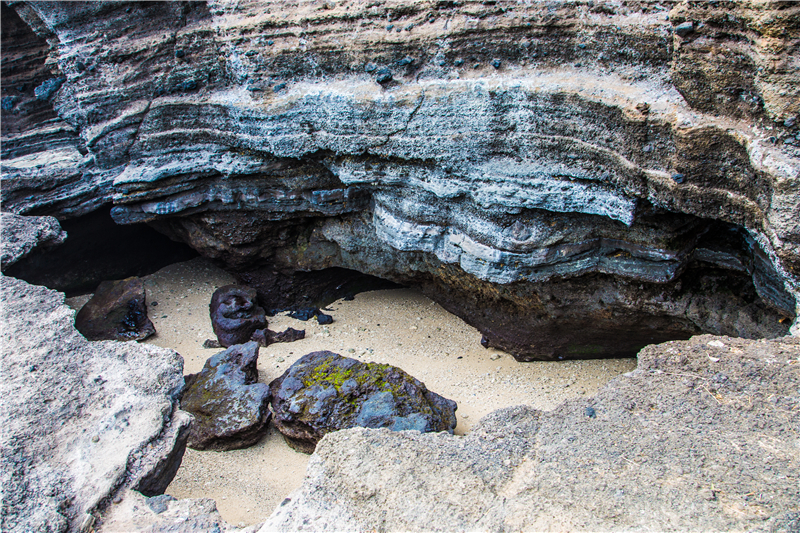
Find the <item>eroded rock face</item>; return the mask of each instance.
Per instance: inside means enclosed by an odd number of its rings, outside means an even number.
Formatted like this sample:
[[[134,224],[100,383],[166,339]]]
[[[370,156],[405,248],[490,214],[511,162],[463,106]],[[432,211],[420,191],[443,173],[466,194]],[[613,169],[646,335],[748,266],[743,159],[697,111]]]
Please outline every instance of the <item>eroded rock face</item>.
[[[631,529],[789,531],[796,522],[800,495],[800,467],[795,429],[800,421],[798,390],[800,383],[800,344],[797,339],[760,342],[700,335],[687,341],[651,346],[640,352],[638,370],[610,381],[595,398],[570,400],[550,413],[526,407],[509,407],[486,416],[466,437],[356,428],[325,435],[312,456],[303,486],[288,497],[263,526],[261,531],[371,530],[381,528],[392,531],[434,530],[537,531],[560,530],[618,531]]]
[[[124,280],[104,281],[97,288],[93,296],[78,312],[75,319],[75,326],[88,340],[142,340],[156,333],[153,323],[148,319],[144,283],[141,278],[132,277]]]
[[[233,346],[209,358],[200,373],[186,376],[186,387],[181,398],[181,407],[196,417],[191,427],[188,443],[190,447],[200,450],[230,450],[244,448],[254,445],[264,436],[270,417],[268,406],[270,390],[266,384],[258,383],[257,363],[259,346],[257,342],[249,342],[245,344]]]
[[[54,217],[30,217],[20,216],[8,213],[0,213],[0,229],[2,233],[2,258],[0,265],[3,269],[15,263],[29,254],[33,249],[38,247],[46,249],[63,243],[67,236]]]
[[[133,343],[87,341],[74,327],[74,312],[65,305],[63,294],[0,275],[2,322],[2,395],[0,455],[0,483],[3,487],[2,530],[12,532],[42,531],[51,532],[77,531],[90,526],[120,489],[132,488],[150,496],[163,493],[177,470],[184,451],[191,417],[177,408],[178,396],[183,385],[183,361],[175,351]]]
[[[270,384],[271,402],[275,424],[284,436],[288,444],[299,451],[312,454],[317,443],[326,433],[355,426],[375,428],[385,427],[393,431],[414,430],[425,432],[453,431],[456,426],[456,403],[428,390],[425,385],[398,368],[387,364],[365,363],[327,351],[320,351],[307,354],[294,363],[285,373]]]
[[[146,222],[239,273],[241,279],[263,279],[262,298],[275,291],[275,273],[289,280],[296,271],[348,268],[404,284],[414,284],[482,331],[490,343],[527,360],[629,354],[644,344],[704,332],[751,337],[784,335],[796,319],[800,278],[798,67],[791,60],[800,7],[781,3],[587,2],[484,3],[477,1],[453,3],[430,2],[334,5],[239,3],[54,4],[16,3],[3,35],[16,35],[15,62],[35,55],[52,43],[51,72],[39,58],[28,67],[38,86],[52,78],[66,78],[45,102],[69,134],[43,144],[45,119],[24,120],[16,106],[2,112],[18,129],[4,131],[3,202],[12,211],[72,216],[113,200],[112,216],[121,224]],[[625,347],[602,335],[611,329],[630,340]]]
[[[213,294],[210,304],[210,316],[213,329],[221,346],[228,347],[249,342],[254,332],[258,329],[266,328],[267,323],[264,309],[258,306],[256,301],[257,297],[256,290],[248,287],[235,285],[227,285],[217,289]]]

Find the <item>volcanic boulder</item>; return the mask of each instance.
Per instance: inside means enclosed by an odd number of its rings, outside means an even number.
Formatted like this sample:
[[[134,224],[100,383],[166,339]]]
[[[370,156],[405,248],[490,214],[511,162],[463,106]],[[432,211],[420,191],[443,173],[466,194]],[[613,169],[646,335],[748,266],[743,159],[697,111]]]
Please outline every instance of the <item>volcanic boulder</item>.
[[[237,285],[227,285],[217,289],[212,296],[210,307],[210,315],[213,329],[222,347],[228,347],[250,341],[253,334],[257,329],[265,328],[267,323],[264,309],[257,306],[255,289]]]
[[[195,416],[189,435],[189,447],[200,450],[230,450],[244,448],[254,445],[263,437],[270,415],[268,408],[269,388],[266,384],[258,383],[257,363],[259,346],[255,341],[234,346],[209,358],[200,373],[185,376],[186,385],[181,401],[182,408]]]
[[[156,333],[154,326],[147,316],[146,296],[142,279],[132,277],[122,280],[101,282],[94,295],[77,314],[75,321],[76,328],[89,340],[117,340],[121,341],[142,340]]]
[[[294,363],[285,373],[270,384],[272,410],[275,414],[275,423],[290,446],[306,453],[312,453],[317,443],[326,433],[351,427],[388,428],[394,431],[413,430],[428,432],[453,431],[456,425],[456,403],[428,390],[424,384],[398,368],[385,364],[365,363],[327,351],[320,351],[307,354]]]

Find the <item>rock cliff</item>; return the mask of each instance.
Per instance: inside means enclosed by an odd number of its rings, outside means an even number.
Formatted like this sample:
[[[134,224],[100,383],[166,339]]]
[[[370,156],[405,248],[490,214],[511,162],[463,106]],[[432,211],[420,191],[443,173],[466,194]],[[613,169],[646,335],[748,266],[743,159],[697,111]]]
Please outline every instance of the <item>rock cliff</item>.
[[[270,2],[104,3],[8,2],[3,4],[3,204],[12,212],[72,217],[113,202],[112,216],[118,224],[147,223],[225,265],[264,292],[276,277],[340,266],[421,288],[437,301],[481,330],[488,344],[509,350],[522,360],[632,354],[643,345],[704,332],[754,338],[784,336],[796,318],[800,268],[798,112],[800,99],[796,50],[800,37],[800,5],[776,2],[476,2],[345,2]]]

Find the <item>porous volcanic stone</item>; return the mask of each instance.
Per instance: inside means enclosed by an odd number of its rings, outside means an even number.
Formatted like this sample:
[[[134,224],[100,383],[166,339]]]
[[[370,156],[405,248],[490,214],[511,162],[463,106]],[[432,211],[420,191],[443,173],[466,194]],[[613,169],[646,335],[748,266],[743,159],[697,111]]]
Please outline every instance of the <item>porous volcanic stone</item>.
[[[177,408],[178,396],[183,385],[183,360],[172,350],[137,343],[89,342],[74,328],[74,312],[64,304],[64,294],[0,275],[0,324],[0,368],[4,369],[0,387],[2,406],[0,413],[0,481],[3,503],[0,513],[0,530],[11,533],[80,531],[95,521],[118,491],[131,488],[152,496],[164,491],[174,475],[184,453],[190,416]]]
[[[326,350],[307,354],[294,363],[285,373],[270,384],[275,424],[293,448],[308,453],[313,452],[317,442],[328,432],[358,426],[374,428],[386,427],[394,431],[409,430],[428,432],[453,431],[456,425],[456,403],[428,390],[424,384],[398,368],[386,364],[364,363]]]
[[[210,307],[210,314],[213,330],[222,346],[227,347],[248,342],[255,331],[266,327],[267,323],[264,309],[258,306],[256,302],[257,295],[256,290],[248,287],[236,285],[227,285],[217,289],[212,296]]]
[[[142,340],[154,334],[156,329],[147,316],[146,296],[142,278],[132,277],[122,280],[101,282],[94,295],[81,309],[76,316],[75,326],[88,340]]]
[[[209,358],[200,373],[186,376],[186,385],[181,401],[182,408],[195,416],[195,420],[192,424],[188,443],[189,447],[200,450],[228,450],[244,448],[254,445],[263,437],[270,415],[268,408],[269,388],[266,384],[258,383],[257,362],[259,345],[256,341],[240,345],[236,345]]]
[[[4,269],[27,255],[35,248],[40,246],[46,248],[61,244],[66,239],[67,235],[61,228],[57,220],[53,217],[26,217],[2,212],[0,216],[0,227],[2,239],[2,258],[0,262],[0,266]]]

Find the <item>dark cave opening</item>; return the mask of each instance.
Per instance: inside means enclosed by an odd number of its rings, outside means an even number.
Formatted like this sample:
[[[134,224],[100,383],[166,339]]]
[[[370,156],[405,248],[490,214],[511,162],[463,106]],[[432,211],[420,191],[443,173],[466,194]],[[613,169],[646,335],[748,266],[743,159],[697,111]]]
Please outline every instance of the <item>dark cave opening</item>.
[[[110,205],[86,215],[59,222],[68,235],[63,244],[47,251],[36,251],[7,268],[4,273],[36,285],[41,285],[64,292],[68,297],[93,292],[100,282],[150,274],[168,265],[197,257],[198,253],[184,243],[174,241],[145,224],[121,225],[114,223],[110,216]]]

